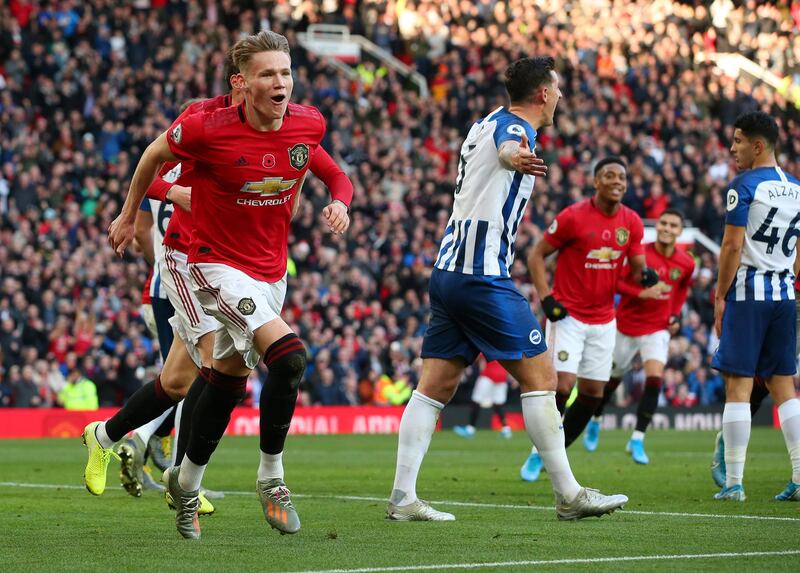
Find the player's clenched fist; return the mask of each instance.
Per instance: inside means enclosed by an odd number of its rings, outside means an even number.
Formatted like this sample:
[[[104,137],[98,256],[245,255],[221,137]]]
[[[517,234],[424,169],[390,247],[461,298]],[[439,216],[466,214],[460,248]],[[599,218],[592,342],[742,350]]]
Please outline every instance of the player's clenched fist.
[[[134,222],[126,220],[120,215],[111,223],[108,230],[109,236],[109,243],[119,257],[123,255],[127,247],[134,240]]]
[[[550,295],[541,300],[543,310],[548,320],[554,322],[561,320],[567,317],[568,315],[567,309],[556,299],[551,295]]]
[[[323,209],[322,213],[331,232],[335,234],[341,235],[348,229],[350,221],[346,206],[340,200],[335,200]]]

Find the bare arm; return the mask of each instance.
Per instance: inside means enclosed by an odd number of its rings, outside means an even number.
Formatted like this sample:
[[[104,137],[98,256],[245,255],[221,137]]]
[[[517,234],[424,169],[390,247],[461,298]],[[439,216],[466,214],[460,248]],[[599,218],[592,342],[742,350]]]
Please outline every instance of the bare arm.
[[[546,240],[542,238],[529,252],[527,261],[529,273],[540,299],[544,299],[551,294],[551,289],[547,282],[546,276],[545,259],[558,250]]]
[[[725,298],[733,282],[740,263],[745,236],[746,227],[726,224],[719,257],[719,268],[715,300],[715,328],[718,336],[721,336],[721,327],[725,306]]]
[[[167,141],[165,132],[149,145],[143,154],[135,170],[121,213],[111,224],[109,228],[109,242],[119,256],[123,255],[125,250],[134,238],[134,224],[139,207],[150,185],[164,162],[177,160],[170,149]]]
[[[629,258],[630,272],[629,279],[636,284],[641,284],[642,278],[642,273],[647,265],[644,253],[639,255],[636,255]]]
[[[143,252],[145,258],[149,265],[153,265],[155,261],[154,256],[154,247],[152,231],[153,219],[152,212],[148,211],[139,210],[136,217],[135,224],[135,239],[136,243]]]

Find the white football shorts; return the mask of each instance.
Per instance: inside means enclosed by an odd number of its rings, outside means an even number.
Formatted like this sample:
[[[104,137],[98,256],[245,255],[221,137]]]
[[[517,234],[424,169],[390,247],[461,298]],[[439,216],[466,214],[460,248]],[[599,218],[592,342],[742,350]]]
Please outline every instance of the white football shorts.
[[[666,330],[661,330],[647,335],[632,337],[617,331],[616,336],[616,342],[613,357],[612,377],[622,377],[628,369],[636,354],[640,352],[642,363],[653,360],[666,364],[668,356],[670,333]]]
[[[471,398],[473,402],[478,403],[482,408],[487,408],[493,405],[501,405],[505,404],[507,397],[508,386],[507,382],[497,383],[485,376],[479,376],[475,382]]]
[[[175,314],[169,321],[175,333],[184,343],[190,356],[198,367],[203,367],[197,344],[201,337],[216,330],[219,324],[215,318],[205,313],[193,290],[187,260],[187,254],[169,247],[165,246],[159,260],[161,280],[170,301],[175,310]]]
[[[586,324],[568,315],[565,319],[555,322],[547,321],[546,330],[547,344],[553,351],[553,358],[556,371],[576,374],[579,378],[600,381],[608,381],[611,371],[616,329],[616,320],[603,324]]]
[[[253,369],[263,357],[254,346],[254,333],[258,328],[280,316],[286,292],[287,284],[286,275],[279,281],[271,283],[256,280],[242,271],[223,264],[211,263],[191,263],[189,267],[195,295],[205,311],[219,321],[215,336],[213,355],[215,359],[227,358],[235,352],[241,354],[247,367]]]

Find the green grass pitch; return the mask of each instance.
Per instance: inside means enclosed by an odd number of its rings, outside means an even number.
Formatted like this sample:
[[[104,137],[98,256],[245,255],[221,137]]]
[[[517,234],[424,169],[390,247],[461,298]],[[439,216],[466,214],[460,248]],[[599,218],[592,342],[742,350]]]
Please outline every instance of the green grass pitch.
[[[589,455],[578,442],[569,451],[574,472],[582,484],[630,496],[626,509],[609,516],[577,522],[558,522],[555,516],[549,479],[530,485],[519,480],[518,470],[529,450],[528,438],[519,432],[509,441],[485,430],[467,441],[446,431],[436,434],[420,475],[418,493],[423,499],[440,500],[436,507],[456,514],[456,523],[398,523],[384,521],[385,499],[391,490],[397,436],[347,436],[289,437],[285,457],[286,477],[304,526],[295,536],[281,536],[265,524],[254,490],[259,445],[256,438],[224,438],[207,473],[207,485],[230,492],[216,503],[217,514],[201,519],[203,539],[195,542],[181,540],[174,527],[174,519],[160,495],[149,491],[140,499],[129,498],[118,485],[115,462],[109,467],[109,490],[97,499],[81,488],[85,450],[78,440],[0,441],[0,568],[3,572],[66,571],[194,572],[207,571],[299,572],[336,570],[369,572],[392,571],[559,571],[745,570],[796,571],[800,568],[800,503],[772,502],[791,474],[782,434],[776,430],[754,428],[745,473],[746,503],[712,501],[716,489],[708,475],[713,432],[650,432],[646,443],[652,463],[637,467],[623,450],[628,434],[620,431],[602,433],[599,451]],[[29,484],[55,484],[62,487],[33,487]]]

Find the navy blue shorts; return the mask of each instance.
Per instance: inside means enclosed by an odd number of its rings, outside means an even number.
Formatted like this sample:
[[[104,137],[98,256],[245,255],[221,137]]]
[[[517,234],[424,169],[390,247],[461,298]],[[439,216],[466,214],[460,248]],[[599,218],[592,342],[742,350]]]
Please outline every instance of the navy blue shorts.
[[[168,299],[152,298],[152,306],[158,335],[160,351],[163,359],[165,362],[173,341],[174,336],[173,329],[168,320],[174,315],[174,308]]]
[[[723,318],[720,344],[712,362],[713,367],[725,373],[748,377],[759,376],[768,378],[773,375],[794,375],[796,371],[795,347],[796,343],[796,307],[793,299],[783,301],[728,301]]]
[[[517,360],[523,357],[533,357],[545,352],[547,348],[541,328],[527,301],[515,287],[511,279],[497,276],[477,276],[434,269],[429,284],[431,318],[423,340],[421,356],[425,358],[440,358],[449,359],[461,357],[470,365],[482,352],[488,360]]]

